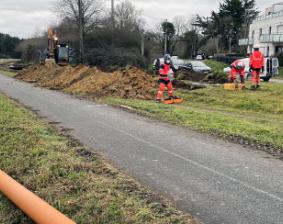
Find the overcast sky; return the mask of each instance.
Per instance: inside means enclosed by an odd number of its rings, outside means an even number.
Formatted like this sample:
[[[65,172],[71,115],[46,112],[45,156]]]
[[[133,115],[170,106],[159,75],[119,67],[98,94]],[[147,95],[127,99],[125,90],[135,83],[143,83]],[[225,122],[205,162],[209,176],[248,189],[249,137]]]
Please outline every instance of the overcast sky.
[[[45,31],[50,24],[56,24],[58,18],[52,14],[52,10],[54,3],[60,0],[0,0],[0,33],[7,33],[13,36],[24,37],[31,37],[44,31]],[[147,26],[152,27],[160,21],[167,18],[169,19],[180,15],[189,18],[196,14],[199,14],[203,16],[208,16],[212,10],[217,10],[218,7],[221,0],[131,0],[137,8],[143,10],[143,16],[147,22]],[[257,7],[262,10],[266,7],[283,0],[257,0]],[[110,0],[105,0],[105,4],[110,5]],[[118,4],[120,0],[116,0]]]

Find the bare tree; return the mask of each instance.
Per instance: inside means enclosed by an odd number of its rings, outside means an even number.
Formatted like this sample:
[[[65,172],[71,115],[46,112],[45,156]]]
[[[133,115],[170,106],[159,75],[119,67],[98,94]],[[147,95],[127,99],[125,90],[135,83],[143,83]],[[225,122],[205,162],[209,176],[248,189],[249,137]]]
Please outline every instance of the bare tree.
[[[172,23],[174,24],[175,30],[175,35],[178,37],[182,36],[184,33],[190,30],[191,26],[190,20],[183,16],[176,16],[175,18],[174,16]]]
[[[118,29],[121,29],[129,31],[141,31],[144,25],[144,22],[142,18],[141,19],[142,10],[137,10],[133,4],[128,0],[125,0],[118,4],[115,10],[115,22]]]
[[[172,22],[170,22],[166,20],[156,25],[155,30],[152,34],[155,41],[160,45],[160,49],[164,49],[164,53],[167,53],[174,54],[177,46],[180,42],[181,41],[184,34],[185,33],[189,30],[191,25],[190,24],[189,20],[182,16],[178,16],[173,18]]]
[[[79,46],[80,58],[80,62],[84,62],[84,40],[85,32],[86,32],[90,29],[91,29],[97,24],[98,20],[98,16],[102,9],[102,0],[60,0],[59,3],[56,3],[55,10],[63,19],[67,19],[75,23],[77,27],[79,36]]]

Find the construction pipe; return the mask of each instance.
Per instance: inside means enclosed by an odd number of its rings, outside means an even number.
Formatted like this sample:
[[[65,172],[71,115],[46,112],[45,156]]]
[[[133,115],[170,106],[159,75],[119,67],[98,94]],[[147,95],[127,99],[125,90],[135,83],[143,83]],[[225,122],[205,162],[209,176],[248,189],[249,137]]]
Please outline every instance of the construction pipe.
[[[16,205],[20,209],[29,217],[36,223],[41,224],[75,224],[75,222],[70,219],[51,206],[46,202],[41,199],[33,193],[26,189],[25,187],[18,183],[4,172],[0,170],[0,191]]]

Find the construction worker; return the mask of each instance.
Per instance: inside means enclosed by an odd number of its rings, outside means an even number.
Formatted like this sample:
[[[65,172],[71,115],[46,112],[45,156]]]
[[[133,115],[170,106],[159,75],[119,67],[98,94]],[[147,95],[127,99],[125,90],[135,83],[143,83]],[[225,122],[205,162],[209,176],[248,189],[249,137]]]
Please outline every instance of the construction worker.
[[[162,101],[163,95],[164,92],[166,87],[167,87],[169,98],[173,99],[177,98],[173,95],[173,87],[172,82],[169,77],[170,73],[172,73],[172,70],[175,71],[175,69],[172,64],[171,58],[169,54],[165,54],[164,57],[164,61],[160,61],[159,76],[160,74],[159,81],[159,88],[156,99],[156,102],[159,103]]]
[[[255,90],[259,88],[260,86],[260,71],[264,72],[264,55],[259,50],[259,46],[257,45],[254,46],[254,51],[250,56],[250,70],[252,73],[252,81],[253,85],[252,86],[252,90]]]
[[[240,60],[235,60],[231,65],[230,80],[228,80],[232,83],[236,83],[237,81],[237,75],[239,75],[240,76],[241,86],[240,86],[243,90],[245,87],[245,66],[244,62]]]

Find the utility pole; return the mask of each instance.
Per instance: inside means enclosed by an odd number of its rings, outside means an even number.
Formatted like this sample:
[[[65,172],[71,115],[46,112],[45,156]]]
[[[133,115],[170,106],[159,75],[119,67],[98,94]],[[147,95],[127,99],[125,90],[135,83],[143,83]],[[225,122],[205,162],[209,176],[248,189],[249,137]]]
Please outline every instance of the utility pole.
[[[195,53],[196,49],[195,51],[196,45],[195,47],[196,41],[196,28],[195,24],[192,24],[193,28],[192,33],[192,38],[193,36],[192,40],[192,44],[191,55],[192,60],[194,57]]]
[[[112,27],[113,31],[115,27],[115,15],[114,4],[114,0],[111,0],[111,13]]]
[[[145,46],[144,34],[144,30],[141,30],[141,55],[144,56]]]
[[[167,36],[167,20],[166,18],[165,25],[165,43],[164,50],[164,54],[167,54],[167,50],[168,46],[166,45],[168,44],[167,41],[168,43]]]
[[[84,26],[83,21],[83,5],[82,0],[78,0],[79,19],[79,43],[80,59],[80,63],[83,63],[84,61],[84,29],[83,24]]]
[[[111,0],[111,50],[113,54],[114,48],[114,39],[115,23],[115,12],[114,5],[115,7],[114,0]]]

